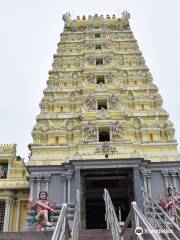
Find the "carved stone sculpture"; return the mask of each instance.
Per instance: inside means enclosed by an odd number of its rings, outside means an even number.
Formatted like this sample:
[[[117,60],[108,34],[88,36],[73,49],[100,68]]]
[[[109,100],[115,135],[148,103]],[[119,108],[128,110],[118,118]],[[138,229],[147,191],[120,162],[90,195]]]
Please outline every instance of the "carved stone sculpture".
[[[100,119],[104,119],[111,118],[111,116],[110,112],[106,110],[106,109],[102,107],[98,112],[97,111],[96,117]]]
[[[122,133],[122,126],[118,120],[113,124],[113,132],[116,136],[120,136]]]
[[[93,73],[88,73],[87,75],[87,79],[89,83],[95,83],[95,74]]]
[[[87,59],[87,60],[89,63],[90,64],[94,64],[95,60],[96,59],[92,56],[89,56]]]
[[[90,121],[89,121],[86,126],[85,130],[88,136],[95,136],[96,134],[96,129],[95,124]]]
[[[123,11],[122,14],[122,19],[127,20],[131,19],[130,18],[130,13],[126,12],[128,11]]]
[[[116,148],[111,146],[109,143],[109,142],[106,141],[101,144],[103,145],[98,146],[95,151],[95,153],[105,153],[103,154],[113,153],[117,152]]]
[[[95,109],[95,102],[94,98],[90,95],[89,95],[86,100],[86,102],[87,106],[91,109]]]
[[[106,64],[110,63],[110,62],[112,59],[113,58],[109,56],[105,56],[104,59],[104,64]]]
[[[117,106],[118,101],[118,97],[114,94],[112,94],[110,98],[110,108],[116,108]]]

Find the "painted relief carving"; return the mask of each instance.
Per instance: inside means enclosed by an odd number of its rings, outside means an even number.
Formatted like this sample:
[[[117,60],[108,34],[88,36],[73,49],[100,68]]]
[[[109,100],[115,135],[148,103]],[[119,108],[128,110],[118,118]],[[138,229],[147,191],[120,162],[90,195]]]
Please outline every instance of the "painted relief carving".
[[[74,129],[76,122],[75,120],[67,120],[66,123],[66,128],[68,131],[72,131]]]
[[[117,152],[116,148],[111,146],[109,142],[106,141],[104,142],[99,146],[96,148],[95,153],[105,153],[103,154],[113,153]]]
[[[99,111],[97,111],[96,117],[100,119],[106,119],[111,118],[111,113],[109,111],[102,107]]]
[[[95,57],[91,56],[90,55],[87,59],[88,63],[90,64],[94,64],[95,62]]]
[[[108,56],[105,56],[104,59],[104,64],[107,64],[111,62],[112,61],[112,57]]]
[[[103,92],[108,91],[108,89],[106,85],[104,83],[100,82],[99,84],[96,84],[96,91],[99,92]]]
[[[95,101],[93,97],[91,96],[93,95],[89,95],[86,100],[87,101],[85,101],[87,106],[88,106],[89,109],[95,109]]]
[[[110,72],[106,74],[106,79],[108,83],[112,82],[113,78],[114,80],[114,75]]]
[[[94,123],[90,121],[89,121],[86,126],[85,130],[88,136],[96,136],[96,128],[95,123]]]
[[[114,124],[113,122],[113,132],[115,135],[120,137],[122,134],[122,127],[121,123],[117,120]]]
[[[117,105],[119,101],[118,102],[118,97],[114,94],[112,94],[109,101],[110,105],[111,110],[112,109],[117,108]]]
[[[91,84],[95,83],[95,74],[93,73],[88,73],[87,75],[87,79],[88,83],[92,83]]]

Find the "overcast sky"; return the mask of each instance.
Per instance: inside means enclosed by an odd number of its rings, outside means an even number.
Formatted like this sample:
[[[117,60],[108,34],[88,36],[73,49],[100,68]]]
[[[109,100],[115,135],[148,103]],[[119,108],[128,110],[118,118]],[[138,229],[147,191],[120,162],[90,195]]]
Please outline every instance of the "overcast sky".
[[[88,1],[84,0],[73,1],[67,0],[0,0],[0,102],[0,144],[18,143],[17,153],[26,159],[28,155],[27,145],[32,142],[31,132],[35,122],[36,116],[40,111],[39,106],[48,77],[48,72],[51,68],[53,56],[56,52],[57,46],[63,27],[62,15],[67,12],[71,13],[73,17],[80,15],[109,14],[115,14],[119,17],[123,10],[129,11],[131,15],[130,24],[145,59],[146,63],[152,74],[154,83],[157,85],[164,101],[163,105],[164,109],[168,111],[176,129],[176,139],[180,142],[180,63],[179,59],[180,57],[180,4],[179,0],[118,0],[106,0],[102,1],[92,0]]]

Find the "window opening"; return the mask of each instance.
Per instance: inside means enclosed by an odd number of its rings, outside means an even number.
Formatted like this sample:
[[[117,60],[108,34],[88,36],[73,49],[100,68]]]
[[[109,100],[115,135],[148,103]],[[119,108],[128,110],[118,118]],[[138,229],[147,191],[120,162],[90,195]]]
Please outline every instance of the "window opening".
[[[100,33],[95,33],[95,38],[100,38],[101,37]]]
[[[99,142],[111,141],[110,140],[110,132],[109,127],[104,128],[103,126],[103,128],[99,128]]]
[[[103,58],[97,58],[96,61],[96,65],[103,65]]]
[[[105,76],[101,75],[100,76],[96,76],[96,83],[99,84],[105,84]]]
[[[153,134],[150,134],[150,140],[151,144],[153,141],[154,143]]]
[[[59,144],[59,137],[57,135],[55,138],[55,144]]]
[[[98,100],[98,110],[101,110],[102,108],[107,109],[107,100],[105,99],[102,99]]]
[[[95,47],[96,50],[98,50],[102,49],[102,45],[100,44],[96,44]]]

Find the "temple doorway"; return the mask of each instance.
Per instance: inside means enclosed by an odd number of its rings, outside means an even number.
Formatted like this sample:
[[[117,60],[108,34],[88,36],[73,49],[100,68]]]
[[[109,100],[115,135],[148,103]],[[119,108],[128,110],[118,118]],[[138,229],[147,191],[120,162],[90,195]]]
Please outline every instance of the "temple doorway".
[[[133,188],[133,173],[132,169],[100,169],[96,170],[83,170],[81,173],[82,181],[83,179],[82,209],[84,213],[83,216],[84,227],[87,229],[101,229],[106,228],[105,215],[105,206],[103,196],[105,187],[109,192],[115,209],[118,217],[119,213],[119,206],[121,209],[121,221],[125,221],[126,218],[129,212],[131,203],[134,199]]]

